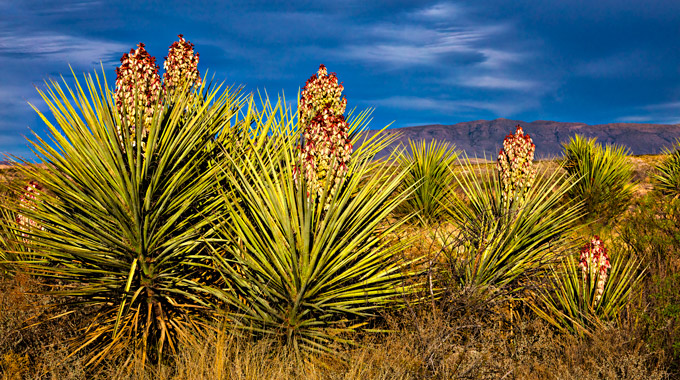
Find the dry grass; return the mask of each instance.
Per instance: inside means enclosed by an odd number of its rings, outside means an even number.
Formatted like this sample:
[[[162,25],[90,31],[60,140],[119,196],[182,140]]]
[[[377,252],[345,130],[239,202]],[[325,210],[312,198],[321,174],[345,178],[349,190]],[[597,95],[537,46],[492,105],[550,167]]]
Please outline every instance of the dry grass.
[[[275,341],[240,338],[222,329],[204,331],[184,343],[175,354],[159,364],[145,364],[133,353],[109,360],[95,368],[87,368],[80,357],[66,358],[69,349],[68,342],[84,324],[86,311],[55,321],[48,319],[64,310],[50,307],[58,300],[38,293],[48,286],[21,273],[11,278],[0,278],[0,379],[298,379],[556,379],[672,379],[673,356],[645,341],[651,330],[640,328],[645,315],[651,315],[644,302],[634,305],[626,320],[618,326],[608,326],[593,337],[579,338],[559,333],[522,306],[514,306],[515,313],[509,314],[507,300],[452,287],[439,301],[388,311],[371,326],[388,332],[381,333],[360,333],[353,337],[360,343],[356,346],[336,346],[336,354],[300,359]],[[407,225],[397,232],[403,238],[418,236],[404,254],[410,257],[425,255],[433,262],[438,260],[436,254],[445,243],[436,237],[435,228],[452,234],[452,227],[446,225],[425,229]],[[636,179],[646,187],[657,156],[631,157],[636,166]],[[0,182],[16,179],[15,169],[0,169]],[[667,345],[674,345],[674,335],[657,329],[654,333],[667,340]],[[554,161],[541,161],[539,165],[559,171],[559,166]]]

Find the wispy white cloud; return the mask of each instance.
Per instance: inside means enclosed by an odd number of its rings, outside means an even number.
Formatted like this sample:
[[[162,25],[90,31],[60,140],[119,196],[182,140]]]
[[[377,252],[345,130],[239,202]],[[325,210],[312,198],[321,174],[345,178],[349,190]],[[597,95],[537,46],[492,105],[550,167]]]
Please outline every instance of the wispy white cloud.
[[[380,63],[398,67],[424,65],[436,65],[450,61],[449,57],[457,55],[478,55],[480,61],[484,62],[491,49],[484,46],[484,41],[497,33],[503,26],[460,26],[443,28],[419,25],[405,25],[383,24],[372,27],[368,32],[373,38],[371,42],[347,44],[341,51],[343,56],[355,60],[372,63]]]
[[[337,58],[381,66],[388,70],[401,70],[426,69],[430,74],[423,80],[433,83],[444,83],[456,87],[465,87],[492,91],[496,90],[528,92],[533,91],[532,97],[540,97],[551,89],[537,76],[527,77],[523,65],[533,57],[534,53],[514,43],[514,49],[500,45],[498,41],[513,30],[511,25],[503,21],[497,21],[493,23],[477,21],[470,17],[466,17],[466,10],[450,2],[443,2],[432,6],[414,10],[409,13],[407,18],[391,23],[380,23],[367,27],[358,25],[350,26],[348,31],[349,35],[363,35],[367,38],[360,40],[351,40],[335,51],[329,49],[325,52]],[[433,22],[427,18],[437,18],[439,22]]]
[[[631,123],[642,123],[665,124],[669,124],[673,125],[676,124],[680,124],[680,117],[676,116],[649,115],[648,115],[630,115],[616,118],[617,122]]]
[[[530,80],[522,80],[499,76],[487,75],[481,75],[479,76],[470,76],[460,79],[460,84],[468,87],[472,87],[492,89],[521,90],[527,90],[539,87],[540,83]]]
[[[502,69],[508,66],[520,63],[524,60],[530,59],[530,53],[525,52],[502,50],[495,48],[482,48],[478,50],[485,57],[484,61],[479,64],[479,66],[490,69]]]
[[[616,120],[621,122],[644,123],[678,124],[680,124],[680,101],[673,101],[647,105],[639,107],[637,107],[637,112],[617,118]]]
[[[413,16],[418,17],[437,20],[448,19],[458,16],[462,13],[462,9],[460,5],[449,2],[443,2],[436,4],[413,12]]]
[[[655,111],[671,111],[680,114],[680,101],[675,101],[677,102],[666,102],[657,104],[653,104],[645,106],[644,108],[648,110]]]
[[[459,100],[441,99],[425,97],[409,96],[394,96],[386,98],[372,100],[365,102],[367,103],[385,107],[419,111],[434,111],[442,114],[449,115],[479,111],[486,111],[498,116],[510,116],[518,113],[537,105],[531,99],[520,101],[481,101]]]
[[[74,66],[85,66],[103,62],[111,62],[117,59],[130,47],[116,42],[78,37],[62,34],[13,34],[5,33],[0,36],[0,55],[4,55],[3,59],[24,61],[29,60],[35,61],[46,60],[68,63]]]

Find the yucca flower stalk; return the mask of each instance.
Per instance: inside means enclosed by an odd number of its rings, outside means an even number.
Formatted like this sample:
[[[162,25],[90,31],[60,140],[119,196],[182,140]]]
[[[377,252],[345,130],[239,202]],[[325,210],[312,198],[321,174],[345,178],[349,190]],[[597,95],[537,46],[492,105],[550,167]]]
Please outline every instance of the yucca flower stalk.
[[[535,147],[530,136],[524,133],[520,125],[517,125],[515,133],[507,135],[503,142],[503,147],[500,151],[497,160],[497,168],[501,179],[503,198],[505,202],[515,201],[523,203],[526,192],[533,185],[536,175],[536,170],[533,166]]]
[[[581,268],[584,281],[589,281],[594,278],[596,278],[596,286],[597,294],[595,297],[595,303],[599,302],[603,294],[606,281],[607,281],[608,271],[611,267],[608,254],[603,242],[596,234],[580,251],[579,267]]]
[[[23,193],[19,199],[19,209],[35,209],[35,203],[40,194],[44,190],[42,186],[35,181],[31,180],[23,187]],[[23,232],[21,234],[25,236],[25,233],[33,229],[42,229],[42,226],[37,222],[21,213],[17,213],[16,216],[17,225]]]
[[[308,79],[302,91],[298,106],[299,118],[299,124],[303,131],[302,140],[298,147],[300,164],[293,173],[294,177],[303,176],[307,182],[309,197],[321,197],[328,181],[335,182],[329,189],[331,196],[335,191],[345,175],[352,150],[352,144],[348,134],[349,128],[344,115],[347,102],[346,98],[342,96],[343,87],[335,73],[328,74],[326,67],[322,63],[317,73]]]
[[[183,34],[178,34],[179,41],[176,41],[170,46],[168,54],[164,62],[163,87],[164,91],[170,95],[179,86],[186,81],[196,86],[200,86],[202,82],[198,69],[199,55],[194,53],[194,44],[184,39]]]
[[[31,225],[40,230],[43,229],[33,220],[24,215],[21,211],[33,209],[37,193],[43,191],[42,187],[34,181],[30,181],[28,185],[22,185],[15,183],[4,184],[0,183],[0,278],[7,276],[13,276],[18,269],[17,264],[25,259],[30,252],[29,244],[30,239],[27,235],[31,233]],[[27,191],[29,185],[31,190]]]
[[[152,122],[154,111],[153,107],[157,106],[161,93],[161,83],[159,73],[159,68],[154,57],[147,52],[144,44],[140,42],[136,49],[132,49],[121,58],[121,64],[116,70],[117,76],[114,95],[115,103],[124,125],[127,125],[130,140],[134,148],[137,139],[135,134],[140,133],[142,142],[146,139],[149,126]],[[122,131],[123,126],[117,126],[119,136],[122,140],[127,134]]]

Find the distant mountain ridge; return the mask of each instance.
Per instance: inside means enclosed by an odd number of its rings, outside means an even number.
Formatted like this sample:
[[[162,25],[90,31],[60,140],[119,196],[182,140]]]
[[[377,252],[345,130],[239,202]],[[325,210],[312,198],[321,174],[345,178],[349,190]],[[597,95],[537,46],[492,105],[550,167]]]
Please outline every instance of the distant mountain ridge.
[[[515,126],[519,124],[532,138],[536,147],[536,158],[547,158],[557,156],[561,154],[563,144],[577,133],[591,138],[595,136],[600,144],[616,144],[628,147],[633,155],[659,154],[664,147],[671,147],[676,140],[680,138],[680,124],[660,124],[616,123],[593,125],[582,123],[547,121],[542,120],[527,122],[500,118],[493,120],[479,120],[459,123],[451,125],[428,125],[388,129],[385,133],[401,132],[402,136],[385,150],[380,153],[378,157],[384,157],[401,143],[408,147],[408,140],[442,140],[455,144],[458,149],[464,151],[471,157],[485,157],[495,159],[506,135],[515,131]],[[369,131],[370,135],[374,135],[377,131]]]

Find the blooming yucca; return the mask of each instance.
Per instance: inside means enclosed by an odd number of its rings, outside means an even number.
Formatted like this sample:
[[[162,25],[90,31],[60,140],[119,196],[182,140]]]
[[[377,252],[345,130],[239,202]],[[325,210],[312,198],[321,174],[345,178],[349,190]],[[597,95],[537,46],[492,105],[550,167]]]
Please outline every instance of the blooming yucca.
[[[131,49],[129,54],[124,54],[121,60],[121,66],[115,69],[117,76],[114,97],[118,110],[128,121],[131,139],[134,147],[136,123],[136,105],[138,104],[142,111],[143,121],[142,138],[146,136],[147,129],[153,117],[152,107],[159,98],[161,86],[158,66],[154,58],[146,50],[143,43],[139,43],[136,49]],[[119,137],[124,137],[122,132],[118,126]]]
[[[163,89],[169,94],[173,92],[176,87],[181,85],[184,80],[200,86],[202,81],[197,67],[199,59],[199,54],[194,54],[194,44],[185,40],[182,34],[178,34],[179,41],[174,42],[169,49],[168,55],[165,59],[164,66],[165,72],[163,76]]]
[[[299,172],[306,178],[308,185],[308,196],[322,195],[327,181],[331,180],[336,182],[331,186],[329,197],[333,195],[340,181],[344,178],[352,149],[352,144],[347,132],[349,128],[344,116],[347,100],[342,95],[343,87],[334,72],[329,75],[325,66],[321,64],[317,73],[308,79],[302,91],[299,107],[299,122],[303,130],[303,140],[298,148],[301,167],[295,169],[294,176]]]
[[[41,185],[34,181],[29,181],[23,188],[24,192],[19,199],[19,204],[20,208],[29,209],[34,209],[36,199],[43,190]],[[27,231],[31,229],[42,229],[42,227],[35,221],[20,213],[16,213],[16,220],[19,227],[22,231]],[[26,236],[23,232],[22,235]]]
[[[506,136],[503,142],[503,147],[500,151],[497,161],[497,167],[500,175],[503,192],[503,198],[505,202],[511,199],[522,202],[525,193],[532,185],[536,176],[536,170],[533,165],[535,147],[529,135],[524,133],[520,125],[517,124],[515,134],[510,134]]]
[[[579,266],[581,269],[583,277],[587,281],[593,278],[593,276],[597,276],[597,294],[595,297],[595,303],[597,303],[602,297],[608,275],[608,271],[611,267],[608,254],[603,242],[598,236],[593,236],[590,242],[583,247],[580,252],[580,257]]]

